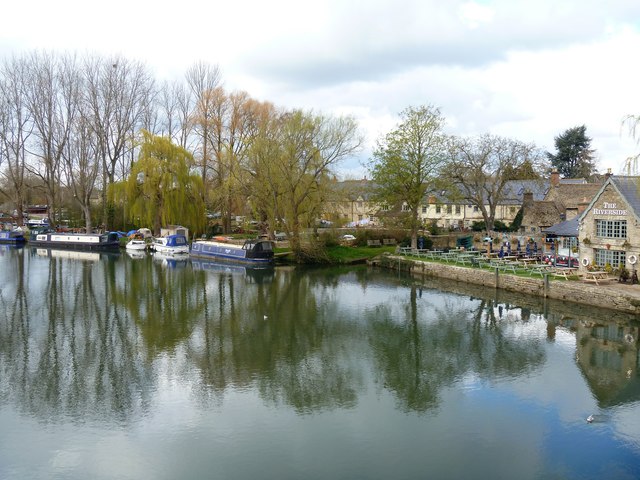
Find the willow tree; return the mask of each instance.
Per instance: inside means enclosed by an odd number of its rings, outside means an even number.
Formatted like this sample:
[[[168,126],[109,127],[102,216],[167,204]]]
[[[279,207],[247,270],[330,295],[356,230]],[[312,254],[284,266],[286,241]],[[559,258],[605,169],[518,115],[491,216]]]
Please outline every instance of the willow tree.
[[[356,153],[360,149],[361,139],[358,134],[356,122],[350,117],[334,118],[296,110],[283,113],[273,119],[254,141],[251,156],[255,159],[252,170],[255,188],[266,204],[262,207],[277,212],[269,216],[280,221],[283,227],[290,235],[289,239],[292,250],[299,259],[304,254],[300,237],[302,229],[310,224],[321,210],[337,165],[342,160]]]
[[[155,234],[159,233],[162,225],[173,224],[181,224],[196,232],[203,232],[205,219],[205,211],[202,193],[203,185],[202,178],[193,172],[194,160],[192,155],[183,148],[174,144],[167,138],[153,135],[146,131],[142,131],[142,141],[138,158],[132,166],[131,173],[122,186],[129,220],[144,225],[151,225]]]

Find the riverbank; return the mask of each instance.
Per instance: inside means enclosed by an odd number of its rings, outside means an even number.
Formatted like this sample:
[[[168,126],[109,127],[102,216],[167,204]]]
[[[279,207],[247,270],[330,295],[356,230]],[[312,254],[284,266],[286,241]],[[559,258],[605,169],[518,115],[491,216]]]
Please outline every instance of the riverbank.
[[[547,274],[542,278],[535,278],[503,273],[496,270],[451,265],[409,258],[391,254],[379,256],[371,260],[369,264],[391,269],[409,272],[417,277],[442,278],[531,295],[573,302],[578,304],[610,309],[633,314],[640,315],[640,285],[631,285],[614,282],[599,285],[589,284],[579,280],[552,279]]]

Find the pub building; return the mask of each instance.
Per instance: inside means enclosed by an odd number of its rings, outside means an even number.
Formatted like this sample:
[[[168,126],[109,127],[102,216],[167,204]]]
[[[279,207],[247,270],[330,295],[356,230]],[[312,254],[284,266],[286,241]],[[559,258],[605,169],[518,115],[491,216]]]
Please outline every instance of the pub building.
[[[626,267],[630,272],[638,267],[637,261],[640,254],[640,177],[634,176],[610,176],[586,208],[580,215],[578,221],[579,255],[581,269],[593,268],[604,269],[607,264],[614,268]]]

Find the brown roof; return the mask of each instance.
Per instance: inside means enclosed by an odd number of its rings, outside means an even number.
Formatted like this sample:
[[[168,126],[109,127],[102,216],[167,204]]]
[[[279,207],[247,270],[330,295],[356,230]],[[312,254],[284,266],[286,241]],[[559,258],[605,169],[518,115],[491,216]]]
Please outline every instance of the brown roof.
[[[556,202],[548,201],[534,201],[532,205],[524,209],[521,226],[526,227],[532,227],[545,228],[560,222],[562,220],[561,213],[565,213],[557,208]]]
[[[562,184],[550,188],[545,197],[545,201],[551,201],[555,202],[559,210],[564,212],[569,209],[578,209],[578,205],[585,201],[590,202],[603,185],[594,183],[576,184]]]

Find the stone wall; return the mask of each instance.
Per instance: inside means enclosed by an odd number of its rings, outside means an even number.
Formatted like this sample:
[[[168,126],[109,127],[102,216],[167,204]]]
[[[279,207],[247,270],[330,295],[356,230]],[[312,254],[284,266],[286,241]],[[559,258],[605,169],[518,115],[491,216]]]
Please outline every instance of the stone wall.
[[[400,256],[389,255],[376,258],[372,264],[386,268],[397,269],[410,272],[416,276],[443,278],[511,291],[566,301],[636,314],[640,314],[640,287],[638,287],[638,295],[630,295],[615,288],[593,285],[582,282],[562,280],[552,280],[547,277],[543,278],[533,278],[501,273],[484,269],[441,264],[441,263],[408,259]]]

